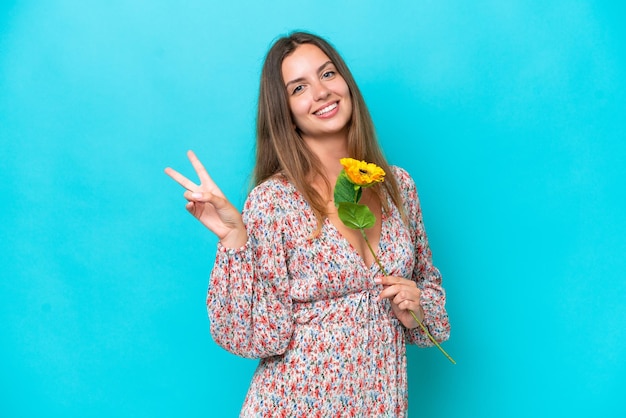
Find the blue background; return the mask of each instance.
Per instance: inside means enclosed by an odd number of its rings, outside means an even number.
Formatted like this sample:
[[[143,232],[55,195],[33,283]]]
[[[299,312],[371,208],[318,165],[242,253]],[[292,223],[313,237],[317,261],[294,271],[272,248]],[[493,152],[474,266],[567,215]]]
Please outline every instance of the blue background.
[[[626,360],[625,128],[626,92],[625,7],[613,1],[341,1],[333,2],[82,1],[4,1],[0,7],[0,415],[4,417],[236,417],[256,362],[237,358],[218,347],[210,338],[204,300],[217,240],[185,212],[181,188],[162,173],[168,164],[193,176],[184,152],[193,148],[238,208],[247,194],[253,160],[255,106],[261,62],[274,37],[294,29],[308,29],[329,38],[344,56],[365,95],[389,161],[408,169],[418,183],[435,262],[444,274],[453,335],[445,347],[459,363],[453,367],[436,349],[408,349],[411,417],[479,417],[626,416]]]

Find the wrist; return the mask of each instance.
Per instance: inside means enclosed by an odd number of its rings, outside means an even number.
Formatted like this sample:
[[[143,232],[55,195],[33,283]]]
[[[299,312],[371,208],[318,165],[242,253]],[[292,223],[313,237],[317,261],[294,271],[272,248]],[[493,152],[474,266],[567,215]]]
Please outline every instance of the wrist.
[[[248,238],[246,229],[245,227],[232,230],[219,240],[222,246],[228,249],[237,249],[243,247],[246,243]]]

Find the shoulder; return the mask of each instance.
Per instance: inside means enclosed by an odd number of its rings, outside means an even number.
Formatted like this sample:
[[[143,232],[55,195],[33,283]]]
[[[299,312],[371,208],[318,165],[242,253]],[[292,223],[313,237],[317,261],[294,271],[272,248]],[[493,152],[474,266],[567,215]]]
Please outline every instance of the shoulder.
[[[416,187],[415,182],[409,173],[403,168],[396,166],[390,166],[391,173],[396,181],[400,191],[404,195],[407,193],[416,193]]]
[[[404,208],[408,216],[412,219],[412,215],[420,211],[420,207],[419,198],[416,185],[414,180],[406,170],[397,166],[390,166],[392,174],[397,183],[400,195],[403,202]]]
[[[283,176],[278,175],[270,178],[253,188],[246,201],[245,210],[250,212],[250,210],[263,212],[267,215],[272,213],[288,211],[295,205],[297,205],[298,195],[294,186]]]

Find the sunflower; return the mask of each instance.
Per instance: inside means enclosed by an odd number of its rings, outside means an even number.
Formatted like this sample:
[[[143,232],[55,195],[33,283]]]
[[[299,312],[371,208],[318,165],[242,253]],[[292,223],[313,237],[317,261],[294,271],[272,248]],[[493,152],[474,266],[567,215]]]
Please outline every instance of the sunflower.
[[[368,163],[364,161],[360,161],[350,158],[342,158],[340,161],[349,180],[356,185],[363,187],[367,187],[379,182],[383,182],[384,180],[385,173],[383,169],[372,163]]]

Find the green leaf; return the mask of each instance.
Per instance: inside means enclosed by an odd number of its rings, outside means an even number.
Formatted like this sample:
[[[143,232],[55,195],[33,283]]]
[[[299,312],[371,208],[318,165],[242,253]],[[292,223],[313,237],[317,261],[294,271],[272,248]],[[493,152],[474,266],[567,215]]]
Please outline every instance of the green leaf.
[[[334,190],[334,201],[336,206],[339,206],[339,204],[344,202],[357,203],[361,197],[362,191],[361,187],[356,185],[350,181],[344,170],[340,174],[337,179]]]
[[[343,202],[338,205],[338,215],[341,221],[348,227],[352,229],[365,229],[370,228],[375,225],[376,220],[375,216],[366,205],[364,205],[348,202]]]

